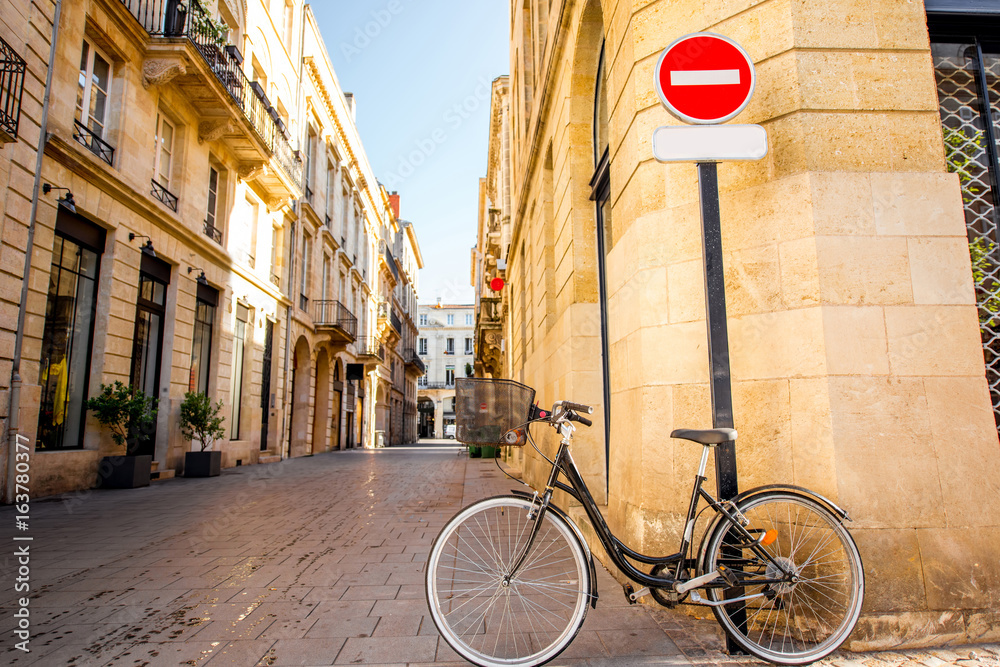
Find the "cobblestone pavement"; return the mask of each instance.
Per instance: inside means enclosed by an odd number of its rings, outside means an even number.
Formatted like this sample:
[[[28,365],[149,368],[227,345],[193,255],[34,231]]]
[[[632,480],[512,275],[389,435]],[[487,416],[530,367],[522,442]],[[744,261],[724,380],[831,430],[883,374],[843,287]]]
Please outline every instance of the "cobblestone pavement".
[[[3,606],[0,612],[0,664],[43,666],[260,666],[358,664],[466,664],[441,640],[428,616],[422,583],[426,554],[439,529],[464,503],[512,488],[492,462],[468,458],[454,443],[434,443],[372,451],[347,451],[225,471],[220,478],[168,480],[145,489],[91,492],[34,502],[31,509],[31,653],[13,649],[12,560],[3,561]],[[724,655],[722,636],[715,623],[656,607],[627,605],[619,585],[599,567],[600,600],[573,644],[552,665],[728,665],[757,661]],[[1000,645],[871,654],[838,653],[825,662],[832,667],[1000,666]],[[0,523],[7,531],[14,523],[14,509],[0,507]]]

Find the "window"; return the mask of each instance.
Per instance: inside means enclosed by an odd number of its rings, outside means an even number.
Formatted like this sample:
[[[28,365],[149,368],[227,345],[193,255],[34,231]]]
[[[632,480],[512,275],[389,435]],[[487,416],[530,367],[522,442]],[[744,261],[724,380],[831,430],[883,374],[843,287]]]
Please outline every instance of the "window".
[[[208,193],[208,201],[206,223],[212,227],[216,227],[216,222],[218,199],[219,173],[215,168],[210,166]]]
[[[418,342],[418,349],[420,355],[427,355],[427,338],[420,338]]]
[[[425,374],[418,378],[418,386],[425,387],[427,386],[428,382],[428,378],[426,372],[425,373]]]
[[[237,303],[236,312],[236,324],[234,332],[232,364],[231,388],[230,395],[231,401],[230,440],[240,440],[240,427],[241,407],[243,388],[243,376],[247,323],[249,319],[249,309],[241,303]]]
[[[324,252],[322,275],[322,285],[321,290],[322,294],[321,299],[326,302],[328,298],[328,285],[330,277],[330,257]]]
[[[77,130],[74,137],[111,165],[113,150],[104,142],[106,126],[108,118],[109,94],[112,71],[110,60],[88,41],[84,39],[80,65],[75,117]]]
[[[189,391],[208,394],[211,363],[214,324],[218,302],[218,292],[210,287],[199,284],[196,302],[191,361],[189,379]]]
[[[448,314],[446,318],[447,322],[447,325],[452,326],[450,325],[454,325],[454,315],[452,314]]]
[[[69,237],[61,226],[68,214],[60,210],[58,214],[41,347],[40,372],[41,389],[36,447],[40,450],[82,449],[86,411],[84,405],[86,401],[97,298],[97,280],[100,267],[100,250],[104,244],[103,231],[87,228],[88,240]]]
[[[271,252],[270,268],[271,274],[271,282],[276,285],[280,286],[281,280],[280,273],[280,269],[278,265],[280,255],[281,235],[280,227],[272,227]]]
[[[294,8],[292,3],[286,0],[283,10],[283,42],[290,51],[293,43],[294,13]]]
[[[465,324],[468,326],[474,326],[474,315],[470,313],[471,314],[466,314],[465,319]]]
[[[311,241],[311,237],[307,234],[303,234],[303,241],[302,270],[300,276],[300,309],[305,310],[308,305],[308,281],[310,269]]]
[[[470,355],[474,353],[473,346],[473,339],[468,336],[465,340],[465,355]]]
[[[240,217],[240,228],[234,236],[236,254],[237,260],[243,262],[251,268],[255,268],[256,242],[257,227],[259,212],[259,207],[256,201],[248,197],[245,200],[245,207],[243,213]]]
[[[139,286],[136,304],[131,373],[131,384],[134,389],[139,389],[155,399],[159,398],[162,360],[164,325],[166,318],[166,294],[170,276],[170,266],[161,260],[142,254],[140,261]],[[155,430],[128,449],[129,455],[155,455]]]
[[[172,156],[174,149],[174,142],[175,126],[165,117],[161,113],[157,113],[156,130],[154,141],[155,148],[154,163],[154,178],[164,189],[169,189],[170,183]]]
[[[446,338],[446,344],[445,355],[454,355],[454,338]]]
[[[313,192],[312,187],[313,181],[314,159],[314,155],[316,139],[316,132],[310,124],[308,131],[306,142],[306,159],[304,169],[305,198],[312,206],[312,196]]]
[[[419,317],[419,326],[427,326],[428,324],[428,316],[425,314],[420,314]]]
[[[454,385],[455,379],[455,366],[447,366],[445,372],[445,379],[446,385],[450,386]]]

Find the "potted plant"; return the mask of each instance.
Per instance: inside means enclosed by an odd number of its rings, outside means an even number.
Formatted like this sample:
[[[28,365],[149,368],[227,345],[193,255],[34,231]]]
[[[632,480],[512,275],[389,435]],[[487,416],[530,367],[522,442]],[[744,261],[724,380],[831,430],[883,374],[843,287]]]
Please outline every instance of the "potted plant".
[[[204,477],[219,476],[221,472],[221,451],[210,450],[213,442],[225,436],[224,417],[218,416],[223,407],[220,400],[214,406],[211,400],[206,394],[199,392],[187,392],[180,408],[181,432],[188,441],[198,440],[200,451],[192,451],[185,453],[184,477]]]
[[[137,488],[149,485],[152,455],[134,455],[138,446],[148,440],[154,428],[156,410],[154,398],[119,381],[111,385],[102,384],[100,394],[87,400],[86,407],[92,411],[100,424],[111,431],[111,437],[117,451],[115,455],[102,458],[98,472],[98,485],[107,488]]]

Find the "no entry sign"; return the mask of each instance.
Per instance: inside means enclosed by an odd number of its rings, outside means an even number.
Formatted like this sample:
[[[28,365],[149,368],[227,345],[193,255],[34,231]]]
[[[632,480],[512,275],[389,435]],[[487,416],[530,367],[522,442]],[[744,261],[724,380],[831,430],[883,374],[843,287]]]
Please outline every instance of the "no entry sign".
[[[716,124],[732,119],[746,107],[754,91],[755,73],[752,60],[740,46],[728,38],[711,33],[695,33],[681,37],[664,50],[659,59],[654,73],[656,90],[662,102],[671,113],[681,120],[693,124]]]

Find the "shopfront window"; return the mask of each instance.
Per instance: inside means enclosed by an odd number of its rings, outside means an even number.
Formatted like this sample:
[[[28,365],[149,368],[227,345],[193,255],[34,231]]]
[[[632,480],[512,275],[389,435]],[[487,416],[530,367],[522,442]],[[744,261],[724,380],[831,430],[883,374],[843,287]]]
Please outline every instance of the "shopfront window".
[[[61,232],[57,223],[48,291],[40,361],[40,379],[41,389],[37,444],[39,450],[79,449],[83,447],[84,421],[96,308],[97,283],[104,232],[92,230],[91,248],[81,239],[70,237]]]

